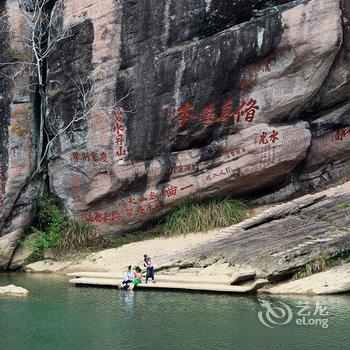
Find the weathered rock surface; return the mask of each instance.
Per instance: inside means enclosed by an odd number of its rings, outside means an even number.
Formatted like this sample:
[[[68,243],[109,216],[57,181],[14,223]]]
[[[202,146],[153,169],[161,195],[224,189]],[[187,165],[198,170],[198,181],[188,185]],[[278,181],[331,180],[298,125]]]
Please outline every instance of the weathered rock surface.
[[[25,267],[25,272],[34,273],[55,273],[59,274],[62,270],[64,271],[73,263],[70,261],[64,261],[45,260],[36,262],[30,264]]]
[[[12,270],[16,270],[22,268],[29,260],[33,254],[34,250],[34,248],[29,246],[25,246],[19,245],[14,252],[12,256],[11,260],[9,264],[9,269]],[[36,234],[32,234],[26,237],[27,242],[33,242],[36,238]]]
[[[350,169],[350,161],[349,157],[350,151],[350,130],[349,126],[350,122],[350,104],[346,102],[333,109],[315,116],[317,118],[310,122],[310,127],[314,136],[305,161],[302,167],[299,178],[300,182],[300,188],[309,189],[316,191],[324,187],[332,181],[343,181],[349,179]]]
[[[222,7],[202,2],[176,6],[174,2],[164,1],[154,3],[146,1],[124,4],[67,1],[64,16],[64,26],[75,26],[73,30],[80,33],[70,38],[52,56],[49,67],[49,76],[52,92],[49,96],[50,109],[60,116],[58,126],[62,128],[72,119],[72,110],[68,109],[78,97],[74,82],[81,82],[80,76],[89,77],[84,86],[93,86],[92,97],[93,111],[68,134],[63,134],[55,146],[54,157],[50,164],[50,176],[53,191],[59,195],[72,215],[100,226],[107,233],[139,226],[186,200],[204,198],[222,193],[241,194],[250,193],[279,184],[306,158],[311,141],[311,134],[308,123],[300,122],[302,111],[320,89],[339,50],[343,32],[339,1],[319,1],[276,1],[273,9],[263,2],[262,8],[250,12],[241,8],[243,1]],[[218,9],[222,18],[221,26],[213,27]],[[200,32],[198,22],[210,22],[208,29]],[[79,49],[80,36],[84,37],[85,52]],[[77,48],[68,53],[64,49],[68,46]],[[183,11],[194,16],[183,16]],[[181,34],[175,34],[181,25]]]
[[[12,295],[23,296],[27,296],[29,293],[29,291],[24,288],[15,286],[16,285],[7,285],[9,286],[0,287],[0,296],[3,295]]]
[[[60,26],[71,31],[71,35],[60,41],[48,58],[46,87],[48,110],[45,116],[49,133],[58,135],[49,153],[49,178],[52,192],[58,195],[69,215],[96,225],[105,233],[116,233],[139,227],[164,214],[179,204],[223,194],[253,197],[260,203],[275,202],[346,180],[350,172],[349,67],[349,0],[327,0],[198,1],[162,0],[158,1],[64,0],[64,12],[58,13]],[[17,98],[10,80],[0,84],[0,113],[7,117],[0,122],[1,152],[3,198],[0,216],[0,269],[7,267],[18,239],[29,222],[37,191],[30,186],[21,191],[33,167],[37,113],[22,113],[18,121],[10,106],[32,108],[35,103],[26,95]],[[20,27],[15,1],[5,1],[0,10],[8,15],[0,35],[0,64],[17,44],[12,34],[14,28]],[[17,123],[28,123],[25,136],[18,138],[15,131]]]
[[[26,60],[26,55],[30,54],[24,46],[21,37],[26,35],[26,25],[15,1],[1,1],[0,6],[0,270],[8,266],[12,254],[25,230],[31,223],[33,210],[38,192],[34,182],[28,185],[28,181],[34,169],[36,156],[35,146],[36,142],[35,132],[36,122],[33,116],[33,105],[30,98],[28,70],[23,67],[19,62]]]
[[[331,269],[331,270],[315,274],[311,276],[290,282],[279,285],[268,289],[265,292],[272,294],[332,294],[348,292],[350,291],[350,264],[345,264],[345,265]]]
[[[237,268],[254,269],[259,277],[268,277],[270,281],[287,278],[291,276],[303,266],[315,260],[322,254],[328,254],[332,256],[337,256],[343,252],[350,252],[350,210],[349,206],[350,200],[350,182],[335,188],[313,195],[308,195],[264,211],[257,216],[222,231],[222,235],[215,240],[211,240],[210,244],[204,244],[185,253],[172,258],[173,266],[184,267],[201,267],[209,265],[215,262],[225,262]]]
[[[327,77],[318,93],[316,94],[313,107],[318,109],[333,106],[337,103],[341,103],[349,99],[350,95],[350,2],[347,0],[340,0],[340,4],[342,12],[343,39],[343,43],[331,68]]]

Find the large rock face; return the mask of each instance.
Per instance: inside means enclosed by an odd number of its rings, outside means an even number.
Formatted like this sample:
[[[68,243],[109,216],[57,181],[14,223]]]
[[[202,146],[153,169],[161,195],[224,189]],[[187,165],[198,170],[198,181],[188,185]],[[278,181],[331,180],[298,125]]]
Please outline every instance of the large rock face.
[[[337,103],[340,103],[350,98],[350,21],[350,0],[340,0],[340,4],[342,12],[343,38],[343,44],[337,55],[336,59],[333,63],[328,75],[321,88],[315,97],[313,104],[314,104],[313,109],[315,108],[315,104],[318,109],[333,106]]]
[[[60,26],[71,30],[71,35],[59,42],[48,59],[47,76],[48,126],[57,137],[49,155],[49,177],[52,191],[59,196],[70,215],[97,225],[108,234],[139,227],[181,203],[223,194],[256,196],[261,203],[282,199],[344,179],[349,172],[350,155],[348,151],[350,139],[349,104],[349,1],[330,0],[218,1],[144,0],[140,1],[88,0],[64,0],[64,10],[58,13]],[[1,30],[3,51],[9,50],[11,34]],[[11,85],[2,87],[7,98],[1,114],[11,105]],[[7,132],[1,134],[4,146],[8,150]],[[9,192],[14,187],[7,183],[3,187]],[[29,152],[33,148],[23,144],[21,148]],[[0,126],[7,131],[8,121]],[[1,233],[8,238],[8,230]]]
[[[35,145],[35,122],[33,114],[33,105],[30,101],[28,88],[30,84],[27,72],[22,65],[16,62],[25,60],[28,53],[22,43],[21,36],[26,36],[26,28],[24,19],[21,15],[16,2],[3,0],[0,4],[0,138],[0,270],[8,265],[13,251],[24,231],[31,223],[34,204],[36,197],[35,182],[27,183],[34,169],[36,156]]]

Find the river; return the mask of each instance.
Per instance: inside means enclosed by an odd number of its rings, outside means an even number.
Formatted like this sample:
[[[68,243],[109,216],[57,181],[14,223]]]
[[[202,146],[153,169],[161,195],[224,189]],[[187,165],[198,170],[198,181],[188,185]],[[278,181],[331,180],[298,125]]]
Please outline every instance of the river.
[[[30,293],[27,298],[9,297],[0,297],[0,350],[66,350],[115,349],[190,350],[194,349],[281,350],[311,350],[350,349],[350,294],[335,296],[309,297],[270,297],[219,295],[213,294],[154,291],[121,292],[113,289],[79,288],[69,285],[66,278],[46,275],[0,274],[0,286],[14,284],[28,289]],[[271,304],[275,313],[266,313],[266,308],[260,305],[263,301]]]

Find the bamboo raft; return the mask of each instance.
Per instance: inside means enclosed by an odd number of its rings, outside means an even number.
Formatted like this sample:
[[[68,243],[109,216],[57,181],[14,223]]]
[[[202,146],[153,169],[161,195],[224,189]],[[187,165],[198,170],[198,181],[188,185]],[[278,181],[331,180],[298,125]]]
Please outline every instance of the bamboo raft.
[[[147,284],[143,282],[134,289],[148,289],[194,291],[222,293],[254,293],[259,289],[266,285],[268,281],[264,279],[258,279],[247,285],[236,285],[234,284],[244,282],[255,278],[255,271],[242,274],[237,274],[228,279],[217,279],[213,280],[196,277],[186,278],[178,276],[157,275],[157,283],[153,284],[150,280]],[[75,277],[69,280],[69,282],[77,286],[108,287],[118,287],[122,279],[121,275],[110,273],[84,272],[77,272],[68,274],[69,277]]]

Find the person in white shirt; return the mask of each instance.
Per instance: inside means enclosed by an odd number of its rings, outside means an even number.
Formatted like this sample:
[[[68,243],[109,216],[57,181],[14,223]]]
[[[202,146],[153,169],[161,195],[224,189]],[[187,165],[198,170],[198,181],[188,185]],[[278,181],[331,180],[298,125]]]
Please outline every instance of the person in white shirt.
[[[124,279],[123,280],[119,286],[119,289],[122,289],[128,287],[128,286],[132,281],[134,276],[133,274],[132,267],[133,266],[129,265],[124,275]]]

